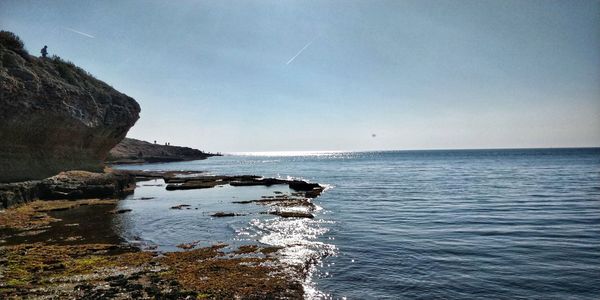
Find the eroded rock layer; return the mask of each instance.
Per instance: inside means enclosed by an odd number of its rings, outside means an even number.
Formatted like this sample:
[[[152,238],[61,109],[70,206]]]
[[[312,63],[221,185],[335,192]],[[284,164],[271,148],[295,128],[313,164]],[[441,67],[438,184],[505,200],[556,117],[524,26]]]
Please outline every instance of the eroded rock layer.
[[[57,57],[47,58],[39,58],[29,55],[18,38],[11,33],[2,31],[0,38],[0,182],[13,182],[46,178],[66,170],[100,171],[109,150],[122,140],[139,117],[140,107],[134,99],[117,91],[102,81],[98,80],[82,69]]]

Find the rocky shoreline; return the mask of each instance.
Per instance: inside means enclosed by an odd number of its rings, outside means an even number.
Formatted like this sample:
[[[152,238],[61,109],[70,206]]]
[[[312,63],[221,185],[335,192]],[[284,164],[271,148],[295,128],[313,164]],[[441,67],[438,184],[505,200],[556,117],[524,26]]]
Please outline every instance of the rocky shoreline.
[[[118,171],[103,173],[71,171],[40,181],[36,189],[41,200],[25,201],[5,210],[0,210],[0,298],[66,298],[83,299],[128,298],[151,299],[228,299],[232,298],[251,299],[303,299],[303,281],[307,274],[308,266],[288,265],[279,262],[279,253],[283,248],[260,245],[244,245],[233,251],[222,251],[228,245],[222,244],[198,248],[195,242],[179,245],[183,252],[168,252],[144,251],[119,239],[116,235],[109,239],[95,237],[79,227],[92,220],[70,219],[69,215],[83,209],[94,211],[101,221],[110,219],[110,214],[127,213],[115,210],[119,197],[132,191],[136,182],[159,178],[163,179],[169,187],[210,188],[222,185],[241,186],[286,184],[295,192],[291,195],[264,196],[260,199],[243,201],[237,203],[263,205],[273,208],[266,212],[284,218],[311,218],[314,207],[311,201],[325,190],[320,185],[298,180],[286,180],[253,176],[208,176],[198,172],[164,172]],[[241,215],[237,212],[217,212],[214,217],[233,217]],[[307,213],[285,211],[286,207],[303,207]],[[93,199],[80,199],[86,195]]]
[[[136,213],[118,203],[135,190],[137,182],[148,180],[163,180],[167,191],[205,189],[228,186],[239,187],[287,185],[289,194],[264,195],[259,199],[236,201],[232,203],[262,205],[254,213],[301,221],[311,219],[316,208],[312,201],[325,190],[321,185],[298,180],[286,180],[249,175],[235,176],[207,176],[201,172],[164,172],[118,171],[105,168],[105,164],[147,163],[195,160],[217,155],[186,147],[163,145],[125,138],[126,134],[139,118],[141,108],[134,99],[118,91],[72,63],[57,56],[39,57],[29,55],[19,37],[10,32],[0,30],[0,210],[0,299],[34,298],[39,299],[301,299],[304,295],[303,285],[312,261],[291,264],[283,263],[283,248],[258,244],[230,246],[221,243],[199,248],[199,241],[189,241],[176,246],[183,251],[156,251],[158,246],[142,248],[126,241],[115,229],[112,221]],[[236,211],[210,211],[210,217],[222,221],[247,215]],[[192,209],[188,203],[167,208],[168,213]],[[143,197],[139,200],[157,201],[150,197]]]

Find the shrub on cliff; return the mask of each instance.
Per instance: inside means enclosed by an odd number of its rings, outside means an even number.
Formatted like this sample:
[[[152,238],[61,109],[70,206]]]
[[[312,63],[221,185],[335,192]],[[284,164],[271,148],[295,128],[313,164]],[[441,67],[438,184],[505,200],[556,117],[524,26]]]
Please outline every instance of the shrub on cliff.
[[[4,46],[4,47],[17,53],[22,57],[27,59],[29,54],[27,52],[24,47],[24,43],[22,41],[18,36],[11,32],[2,30],[1,32],[0,30],[0,45]]]
[[[84,80],[81,79],[91,78],[96,79],[94,76],[85,70],[77,66],[70,61],[64,60],[59,57],[60,56],[53,55],[50,59],[56,69],[61,77],[67,82],[76,85]]]

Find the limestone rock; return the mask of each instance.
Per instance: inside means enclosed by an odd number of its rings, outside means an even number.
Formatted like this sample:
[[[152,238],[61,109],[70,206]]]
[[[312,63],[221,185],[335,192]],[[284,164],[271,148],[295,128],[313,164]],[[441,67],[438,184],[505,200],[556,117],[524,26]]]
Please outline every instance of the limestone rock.
[[[84,70],[57,57],[47,58],[37,58],[26,53],[18,37],[9,32],[1,31],[0,39],[0,182],[11,182],[45,178],[67,170],[101,171],[106,157],[110,149],[120,142],[139,117],[140,107],[134,99],[117,91],[107,84],[96,79]]]

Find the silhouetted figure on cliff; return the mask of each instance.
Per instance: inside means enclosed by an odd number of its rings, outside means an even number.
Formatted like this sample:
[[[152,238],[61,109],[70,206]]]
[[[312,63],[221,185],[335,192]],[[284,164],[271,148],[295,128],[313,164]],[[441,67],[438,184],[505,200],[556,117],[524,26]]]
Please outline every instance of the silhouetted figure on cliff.
[[[42,57],[45,58],[46,58],[48,53],[47,50],[47,46],[45,45],[41,50]]]

